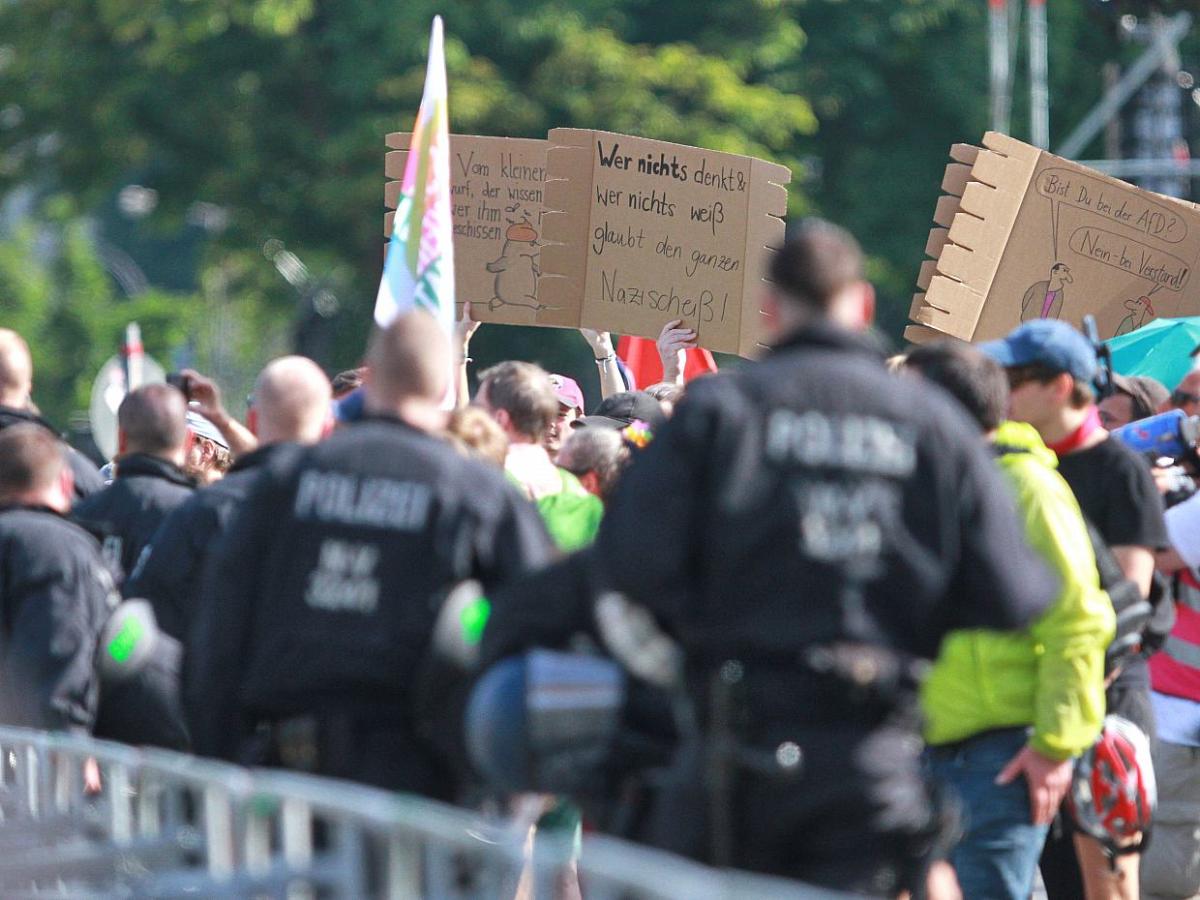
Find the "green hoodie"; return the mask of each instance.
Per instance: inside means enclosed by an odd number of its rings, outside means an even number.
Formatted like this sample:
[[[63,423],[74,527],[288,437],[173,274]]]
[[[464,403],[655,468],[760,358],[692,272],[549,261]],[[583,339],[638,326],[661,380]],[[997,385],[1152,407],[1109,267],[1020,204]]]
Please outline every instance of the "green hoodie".
[[[1093,549],[1078,505],[1065,480],[1056,471],[1057,458],[1044,444],[1035,429],[1024,423],[1004,422],[994,438],[1000,466],[1013,491],[1029,543],[1059,577],[1062,589],[1054,602],[1025,632],[970,630],[952,632],[944,638],[937,660],[921,691],[926,718],[926,740],[931,746],[955,742],[989,729],[1033,725],[1032,747],[1046,757],[1059,760],[1077,756],[1093,742],[1104,718],[1104,652],[1115,631],[1115,619],[1109,596],[1100,588]]]

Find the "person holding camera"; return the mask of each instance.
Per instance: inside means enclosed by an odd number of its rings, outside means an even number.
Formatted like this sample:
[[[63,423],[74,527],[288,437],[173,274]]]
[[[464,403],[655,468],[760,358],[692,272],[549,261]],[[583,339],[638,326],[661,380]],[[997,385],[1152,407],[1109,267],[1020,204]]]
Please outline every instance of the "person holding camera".
[[[180,640],[185,640],[197,603],[204,562],[240,508],[246,503],[253,485],[266,464],[296,445],[314,445],[331,431],[331,383],[317,364],[305,357],[289,356],[274,360],[263,369],[256,382],[248,419],[250,433],[258,443],[258,448],[239,455],[228,475],[196,493],[166,518],[125,584],[125,596],[149,599],[162,630]]]

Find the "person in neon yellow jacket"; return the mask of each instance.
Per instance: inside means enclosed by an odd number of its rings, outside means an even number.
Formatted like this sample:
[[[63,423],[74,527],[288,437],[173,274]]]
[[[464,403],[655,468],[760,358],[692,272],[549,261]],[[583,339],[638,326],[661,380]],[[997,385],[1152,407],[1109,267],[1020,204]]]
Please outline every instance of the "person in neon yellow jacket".
[[[922,346],[911,354],[907,365],[957,397],[995,448],[998,463],[1011,487],[1029,541],[1060,580],[1060,592],[1052,604],[1034,624],[1022,632],[956,631],[947,635],[922,691],[931,772],[960,795],[965,813],[965,834],[951,855],[964,896],[1028,897],[1047,829],[1070,782],[1072,761],[1096,740],[1104,715],[1104,652],[1116,629],[1111,601],[1100,586],[1093,549],[1080,509],[1068,485],[1056,471],[1057,460],[1031,425],[1001,420],[1007,404],[1007,382],[1003,370],[973,347],[957,342]]]
[[[1025,632],[955,631],[946,637],[923,690],[927,741],[934,745],[958,741],[984,730],[1013,725],[1034,726],[1029,745],[1047,759],[1063,760],[1077,756],[1096,739],[1104,715],[1103,658],[1116,626],[1111,602],[1100,587],[1093,550],[1076,499],[1056,470],[1057,459],[1029,424],[1004,421],[993,438],[1000,466],[1014,492],[1029,542],[1063,581],[1057,601]]]

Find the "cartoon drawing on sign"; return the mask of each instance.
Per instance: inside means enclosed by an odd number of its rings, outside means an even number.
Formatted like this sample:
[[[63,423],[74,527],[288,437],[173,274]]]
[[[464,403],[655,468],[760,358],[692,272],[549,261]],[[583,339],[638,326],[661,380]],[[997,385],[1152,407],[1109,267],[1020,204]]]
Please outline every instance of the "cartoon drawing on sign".
[[[1145,295],[1136,298],[1127,299],[1123,305],[1129,312],[1121,321],[1115,330],[1114,337],[1130,333],[1144,325],[1148,319],[1155,315],[1153,307],[1149,296]],[[1153,289],[1150,294],[1154,293]]]
[[[500,257],[486,264],[487,271],[495,275],[492,299],[489,303],[489,309],[494,310],[500,306],[517,306],[535,310],[547,308],[537,302],[536,293],[537,278],[540,274],[538,232],[524,215],[520,221],[510,219]],[[518,206],[508,208],[508,213],[517,212]]]
[[[1035,283],[1024,294],[1021,304],[1021,322],[1037,318],[1060,318],[1064,299],[1065,285],[1073,282],[1069,267],[1062,263],[1056,263],[1050,268],[1049,279]]]

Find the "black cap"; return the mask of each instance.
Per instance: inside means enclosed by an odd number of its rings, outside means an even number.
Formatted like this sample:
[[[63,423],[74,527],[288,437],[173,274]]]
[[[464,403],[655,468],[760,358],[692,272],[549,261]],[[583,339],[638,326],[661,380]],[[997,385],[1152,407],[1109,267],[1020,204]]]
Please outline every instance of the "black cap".
[[[644,391],[626,391],[609,396],[602,401],[592,414],[576,420],[572,423],[573,427],[581,427],[594,426],[621,429],[638,420],[645,422],[653,429],[661,425],[665,419],[661,406],[657,400]]]

